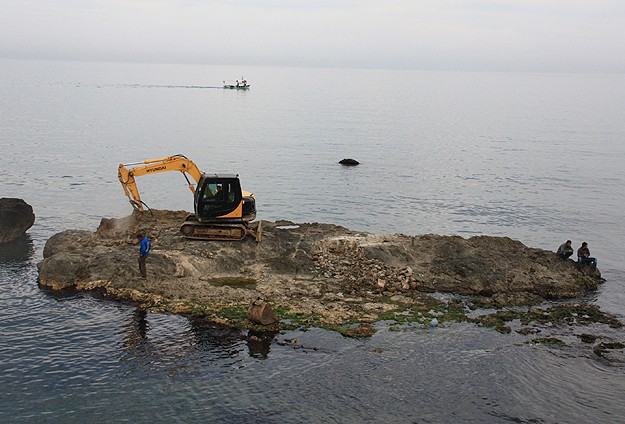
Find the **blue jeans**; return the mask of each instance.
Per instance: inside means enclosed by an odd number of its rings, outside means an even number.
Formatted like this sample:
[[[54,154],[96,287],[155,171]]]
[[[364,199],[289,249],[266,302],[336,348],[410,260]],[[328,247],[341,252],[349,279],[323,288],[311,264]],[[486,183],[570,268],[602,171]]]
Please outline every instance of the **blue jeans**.
[[[597,267],[597,262],[596,258],[592,257],[578,257],[578,265],[581,269],[585,264],[590,263],[591,267],[593,269]]]

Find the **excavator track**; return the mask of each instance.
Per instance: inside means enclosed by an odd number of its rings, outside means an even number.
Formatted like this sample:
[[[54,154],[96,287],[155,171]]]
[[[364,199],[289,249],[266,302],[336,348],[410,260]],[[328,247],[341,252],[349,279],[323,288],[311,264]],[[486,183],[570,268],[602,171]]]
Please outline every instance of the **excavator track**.
[[[262,232],[261,221],[254,227],[244,224],[209,224],[203,223],[193,220],[186,220],[179,229],[184,237],[189,239],[213,241],[222,240],[226,241],[231,240],[242,240],[249,236],[254,238],[256,242],[260,242]]]

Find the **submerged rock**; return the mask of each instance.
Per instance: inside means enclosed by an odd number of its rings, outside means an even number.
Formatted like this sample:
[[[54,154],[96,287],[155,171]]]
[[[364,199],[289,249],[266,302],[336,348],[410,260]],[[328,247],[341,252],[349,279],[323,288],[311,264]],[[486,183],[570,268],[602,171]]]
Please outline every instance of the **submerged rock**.
[[[18,198],[0,198],[0,244],[2,244],[16,239],[23,235],[33,224],[35,220],[35,216],[32,207],[23,200]]]
[[[578,270],[573,260],[559,260],[553,252],[528,247],[510,238],[479,236],[467,239],[456,236],[419,235],[378,235],[352,231],[336,225],[315,223],[263,222],[263,236],[260,244],[249,238],[241,242],[194,241],[183,238],[178,229],[188,212],[152,210],[138,224],[132,216],[119,219],[104,219],[96,232],[69,230],[56,234],[47,241],[44,250],[44,258],[38,265],[40,284],[57,289],[72,287],[80,289],[102,288],[108,294],[137,301],[143,306],[158,310],[205,315],[221,323],[243,318],[250,303],[259,298],[268,300],[280,318],[336,327],[347,322],[372,322],[395,309],[432,304],[431,292],[445,292],[471,296],[490,306],[533,304],[547,300],[579,297],[595,289],[603,281],[598,270]],[[140,223],[140,230],[148,234],[154,248],[147,261],[148,279],[140,278],[137,262],[139,248],[134,234]]]
[[[360,164],[357,160],[348,158],[345,158],[338,162],[341,164],[345,166],[355,166]]]

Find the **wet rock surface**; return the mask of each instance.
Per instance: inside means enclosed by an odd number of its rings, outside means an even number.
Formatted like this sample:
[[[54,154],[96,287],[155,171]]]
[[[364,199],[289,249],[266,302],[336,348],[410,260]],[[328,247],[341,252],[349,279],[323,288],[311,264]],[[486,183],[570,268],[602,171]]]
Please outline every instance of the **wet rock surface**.
[[[15,240],[23,235],[33,225],[35,218],[32,207],[23,200],[18,198],[0,198],[0,244],[2,244]]]
[[[204,316],[217,322],[245,325],[245,311],[250,303],[259,298],[269,301],[282,320],[280,324],[317,325],[364,337],[371,328],[368,323],[390,318],[400,321],[409,316],[427,325],[429,317],[436,316],[439,320],[470,320],[465,314],[473,304],[492,308],[527,307],[558,299],[576,299],[594,290],[603,282],[599,271],[586,268],[579,270],[573,260],[559,260],[553,252],[528,247],[517,241],[503,237],[478,236],[467,239],[455,236],[421,235],[378,235],[354,231],[331,224],[263,221],[262,241],[258,243],[249,238],[241,242],[197,241],[184,239],[177,230],[188,212],[153,210],[144,214],[139,224],[132,215],[121,219],[103,219],[97,231],[66,230],[51,237],[44,247],[44,259],[38,265],[40,284],[56,289],[100,290],[118,298],[134,300],[144,307],[156,310]],[[148,233],[154,248],[147,261],[148,279],[140,278],[138,270],[138,242],[135,235],[138,230]],[[432,297],[433,293],[445,293],[467,299],[441,302]],[[497,318],[504,322],[507,316]]]

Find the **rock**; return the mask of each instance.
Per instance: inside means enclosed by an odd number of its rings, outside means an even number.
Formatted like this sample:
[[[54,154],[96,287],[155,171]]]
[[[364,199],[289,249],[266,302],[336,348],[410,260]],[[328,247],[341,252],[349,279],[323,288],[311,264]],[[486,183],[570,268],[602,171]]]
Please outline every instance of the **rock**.
[[[148,280],[139,278],[137,240],[133,236],[138,223],[130,217],[112,220],[104,219],[96,232],[67,230],[50,237],[44,248],[44,258],[38,265],[40,284],[56,288],[73,287],[87,289],[99,287],[112,296],[134,300],[146,306],[178,313],[203,313],[209,315],[234,308],[243,313],[214,315],[221,321],[226,317],[244,316],[251,301],[270,298],[276,310],[288,310],[289,316],[314,317],[314,322],[330,326],[350,322],[372,322],[390,310],[424,302],[430,292],[454,293],[478,299],[481,304],[497,307],[538,304],[546,300],[578,297],[596,289],[602,281],[599,272],[580,272],[573,261],[560,261],[553,252],[531,248],[505,237],[480,237],[379,235],[351,231],[337,225],[317,223],[288,224],[263,221],[263,240],[258,244],[254,240],[205,242],[184,239],[178,231],[186,213],[153,210],[143,216],[139,226],[150,236],[154,251],[147,258]]]
[[[58,290],[72,287],[78,282],[82,280],[89,275],[88,267],[89,261],[79,254],[65,253],[60,253],[42,261],[38,265],[39,275],[40,279],[45,281],[47,286]]]
[[[516,330],[516,332],[522,335],[536,334],[541,332],[541,330],[537,328],[527,327],[526,327]]]
[[[359,165],[359,162],[357,160],[346,158],[345,158],[338,162],[341,164],[345,166],[354,166]]]
[[[609,341],[605,341],[600,343],[592,348],[595,354],[609,361],[610,362],[625,363],[625,344],[619,342]]]
[[[16,239],[23,235],[33,224],[36,219],[31,206],[21,199],[15,198],[0,198],[0,244],[8,242]]]
[[[578,336],[583,343],[593,343],[597,340],[598,336],[590,334],[584,333]]]

